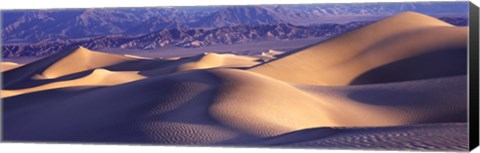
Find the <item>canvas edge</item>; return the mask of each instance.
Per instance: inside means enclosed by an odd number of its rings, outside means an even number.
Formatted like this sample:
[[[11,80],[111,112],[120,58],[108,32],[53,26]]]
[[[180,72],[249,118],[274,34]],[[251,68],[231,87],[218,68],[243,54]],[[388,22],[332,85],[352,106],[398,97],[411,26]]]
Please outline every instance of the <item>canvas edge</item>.
[[[478,147],[479,143],[479,83],[479,9],[474,3],[470,2],[469,7],[469,65],[469,87],[468,85],[469,91],[469,130],[469,149],[470,151]]]

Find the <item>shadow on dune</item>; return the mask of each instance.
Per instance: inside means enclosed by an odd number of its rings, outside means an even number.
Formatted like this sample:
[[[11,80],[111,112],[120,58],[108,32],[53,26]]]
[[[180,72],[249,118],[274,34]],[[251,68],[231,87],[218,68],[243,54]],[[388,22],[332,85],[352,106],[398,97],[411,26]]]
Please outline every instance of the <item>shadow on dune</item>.
[[[177,72],[179,71],[179,67],[184,64],[191,62],[196,62],[200,60],[206,56],[205,54],[199,54],[194,56],[188,57],[181,57],[180,59],[174,60],[155,59],[151,60],[142,60],[130,61],[112,65],[111,66],[103,67],[106,69],[112,71],[140,71],[139,74],[147,77],[151,77],[156,76],[165,75]]]
[[[234,130],[224,126],[209,116],[208,109],[213,102],[214,97],[217,93],[219,80],[216,76],[205,71],[190,71],[155,77],[111,87],[79,88],[64,88],[30,93],[4,99],[3,106],[4,140],[9,141],[80,142],[125,143],[151,143],[174,144],[194,144],[213,143],[218,140],[235,138],[237,133],[230,133]]]
[[[44,80],[40,81],[34,81],[29,78],[44,71],[50,66],[54,64],[58,61],[67,56],[75,51],[81,47],[73,47],[58,53],[36,61],[9,71],[3,72],[3,89],[15,89],[32,87],[52,82],[60,81],[78,78],[83,77],[81,74],[77,76],[67,76],[55,79]]]
[[[385,106],[385,105],[397,107],[406,106],[411,106],[424,101],[428,101],[430,97],[424,93],[417,92],[413,90],[396,89],[378,88],[369,88],[371,89],[366,88],[366,89],[352,91],[352,92],[348,94],[348,97],[355,100],[363,103],[372,105]]]
[[[354,127],[344,128],[315,128],[296,131],[270,138],[262,139],[250,144],[261,146],[285,147],[298,148],[311,148],[350,149],[360,149],[403,150],[453,150],[468,150],[468,136],[466,123],[450,123],[448,124],[426,124],[410,125],[390,127],[376,127],[358,128]]]
[[[296,143],[316,140],[328,137],[339,133],[343,131],[342,130],[331,128],[310,128],[312,129],[307,129],[299,130],[272,137],[264,138],[259,138],[255,140],[249,140],[238,142],[225,142],[222,144],[230,145],[234,145],[257,146],[279,146]]]
[[[172,60],[172,61],[156,59],[154,60],[142,60],[130,61],[117,64],[105,67],[104,68],[111,71],[139,71],[138,75],[139,74],[143,76],[149,77],[163,75],[170,74],[176,72],[179,64],[189,62],[188,58],[186,59]]]
[[[447,114],[440,115],[429,119],[425,121],[421,121],[418,123],[446,123],[450,122],[455,123],[468,123],[468,114],[464,111],[457,111],[459,112],[455,112]],[[465,105],[467,105],[466,101],[464,104]]]
[[[67,88],[61,88],[42,91],[35,92],[24,94],[20,96],[15,96],[2,99],[3,101],[3,110],[6,114],[9,110],[24,109],[21,107],[35,107],[39,106],[43,107],[54,103],[59,103],[51,100],[71,97],[93,91],[97,89],[100,89],[102,87],[69,87]],[[38,101],[40,97],[41,97],[44,102],[40,103]]]
[[[96,97],[99,99],[85,98],[90,94],[107,90],[107,88],[99,88],[83,90],[77,90],[73,88],[62,88],[31,93],[4,99],[3,106],[3,121],[4,125],[3,130],[3,141],[27,141],[58,142],[101,142],[108,143],[108,139],[116,139],[110,142],[149,142],[146,136],[138,135],[143,133],[136,127],[128,127],[126,122],[136,122],[132,118],[141,114],[129,114],[130,111],[138,110],[138,107],[147,107],[143,103],[133,103],[113,98],[120,96],[104,95],[111,98],[101,97]],[[136,131],[135,137],[129,136],[131,131]]]
[[[371,85],[366,85],[352,86],[346,94],[347,97],[358,102],[365,104],[379,106],[379,107],[386,106],[394,108],[408,108],[409,113],[404,115],[413,115],[415,110],[425,110],[417,113],[435,113],[438,115],[425,115],[429,116],[418,120],[417,124],[420,123],[438,123],[461,122],[467,122],[467,101],[467,85],[468,80],[466,75],[456,76],[446,77],[424,80],[402,82]],[[398,86],[389,86],[387,85],[398,84]],[[449,108],[450,110],[440,108]]]
[[[30,88],[54,82],[72,80],[81,78],[86,76],[90,74],[94,71],[94,68],[87,70],[51,79],[37,79],[39,80],[30,79],[34,76],[40,74],[52,65],[62,59],[71,54],[75,51],[81,47],[74,47],[45,58],[39,60],[9,71],[3,72],[3,89],[10,90],[21,89],[26,88]],[[205,54],[200,54],[195,56],[181,58],[177,60],[149,59],[142,59],[129,61],[98,68],[103,68],[112,71],[140,71],[139,74],[149,77],[163,75],[173,73],[178,71],[178,66],[190,62],[194,62],[202,58]]]
[[[465,75],[467,72],[467,48],[447,48],[445,49],[431,52],[426,54],[420,55],[386,64],[368,71],[360,75],[351,81],[349,85],[373,84],[377,83],[398,82],[404,81],[425,79],[461,75]]]
[[[142,60],[129,61],[117,64],[112,65],[110,66],[106,66],[105,69],[112,71],[141,71],[155,69],[162,66],[162,65],[169,64],[170,61],[163,60],[159,59],[152,59],[154,60],[146,59],[148,60],[140,59]]]
[[[25,76],[24,78],[25,79],[15,83],[10,83],[9,86],[3,86],[3,89],[6,90],[14,90],[18,89],[31,88],[47,84],[61,81],[65,81],[79,79],[87,76],[93,73],[94,70],[92,69],[93,70],[82,71],[84,72],[79,72],[74,74],[68,75],[53,79],[48,79],[34,80],[29,77]],[[4,83],[6,83],[13,80],[10,79],[8,80],[4,80]]]

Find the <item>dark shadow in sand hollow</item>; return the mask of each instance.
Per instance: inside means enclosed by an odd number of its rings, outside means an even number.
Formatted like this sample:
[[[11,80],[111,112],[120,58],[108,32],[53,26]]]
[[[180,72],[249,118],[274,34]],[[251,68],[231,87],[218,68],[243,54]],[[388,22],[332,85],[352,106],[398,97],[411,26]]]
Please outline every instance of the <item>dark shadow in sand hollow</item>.
[[[467,73],[467,48],[447,48],[445,49],[409,58],[386,64],[368,71],[360,75],[351,81],[349,85],[374,84],[378,83],[397,82],[415,80],[452,76],[459,75],[463,75]]]
[[[162,138],[166,134],[160,129],[169,128],[164,122],[183,124],[208,125],[230,129],[210,117],[208,109],[213,102],[214,97],[218,92],[221,81],[216,75],[204,70],[195,70],[157,76],[137,81],[109,87],[79,88],[62,88],[37,92],[6,98],[3,105],[4,141],[78,142],[125,143],[158,143],[167,144],[178,141],[176,137],[172,137],[167,140],[157,139],[153,140],[152,137]],[[192,86],[199,89],[198,94],[194,94],[178,101],[179,95],[186,96],[181,93],[192,94],[190,85],[184,89],[182,82],[201,84],[198,86]],[[195,127],[186,126],[176,131],[181,132],[196,132]],[[172,107],[176,108],[169,111],[162,110],[158,113],[150,114],[157,111],[158,107],[165,109],[164,107]],[[155,129],[157,125],[162,127],[159,129]],[[144,130],[154,128],[149,131]]]
[[[3,77],[2,84],[3,82],[3,89],[15,89],[36,86],[40,84],[44,84],[45,82],[49,82],[60,81],[58,80],[52,80],[41,83],[30,85],[27,83],[25,83],[25,80],[31,80],[30,78],[35,75],[39,74],[52,65],[58,61],[72,53],[80,47],[72,47],[74,48],[70,48],[58,53],[44,58],[19,67],[2,73]],[[17,87],[17,86],[21,86],[22,87]]]

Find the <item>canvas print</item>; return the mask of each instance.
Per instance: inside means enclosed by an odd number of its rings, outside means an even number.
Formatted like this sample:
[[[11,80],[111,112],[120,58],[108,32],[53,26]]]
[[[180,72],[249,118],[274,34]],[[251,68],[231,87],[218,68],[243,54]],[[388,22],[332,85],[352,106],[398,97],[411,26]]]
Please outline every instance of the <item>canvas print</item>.
[[[342,149],[421,150],[468,151],[467,83],[468,2],[413,2],[407,3],[366,3],[320,4],[216,6],[181,6],[171,7],[11,10],[2,10],[1,47],[3,141],[14,142],[81,143],[263,147]]]

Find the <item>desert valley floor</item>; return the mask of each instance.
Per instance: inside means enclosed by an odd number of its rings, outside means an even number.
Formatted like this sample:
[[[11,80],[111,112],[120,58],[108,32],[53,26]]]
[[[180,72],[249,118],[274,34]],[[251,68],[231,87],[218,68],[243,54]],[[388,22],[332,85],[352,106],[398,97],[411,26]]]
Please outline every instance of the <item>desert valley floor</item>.
[[[3,101],[3,134],[6,141],[109,143],[242,146],[272,146],[314,148],[440,150],[468,150],[467,111],[467,41],[468,27],[457,27],[423,14],[411,12],[405,12],[371,24],[321,43],[301,48],[293,52],[269,51],[257,56],[213,53],[204,53],[189,57],[152,58],[99,52],[80,47],[67,50],[36,61],[25,64],[2,62],[3,86],[1,93]]]

